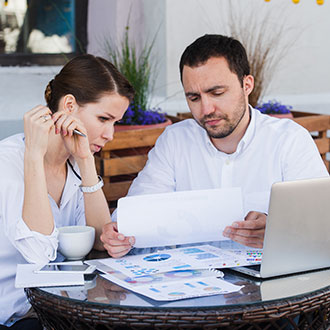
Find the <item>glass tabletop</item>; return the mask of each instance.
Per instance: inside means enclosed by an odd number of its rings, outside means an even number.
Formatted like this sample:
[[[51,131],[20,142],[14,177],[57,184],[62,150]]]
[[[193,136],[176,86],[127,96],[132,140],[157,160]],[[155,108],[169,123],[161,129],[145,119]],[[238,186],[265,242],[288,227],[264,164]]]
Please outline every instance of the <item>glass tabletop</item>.
[[[294,299],[302,297],[323,289],[330,290],[330,269],[307,272],[294,275],[264,280],[255,279],[251,277],[238,273],[231,269],[221,269],[224,273],[224,280],[243,287],[240,291],[232,293],[171,301],[157,301],[123,288],[97,275],[92,278],[87,278],[84,286],[58,287],[39,288],[43,291],[55,295],[64,299],[83,301],[87,303],[119,307],[170,308],[196,308],[200,309],[213,307],[242,305],[257,304],[285,299]],[[107,257],[105,253],[95,253],[90,258],[95,259]],[[137,253],[145,253],[145,251],[141,251]]]

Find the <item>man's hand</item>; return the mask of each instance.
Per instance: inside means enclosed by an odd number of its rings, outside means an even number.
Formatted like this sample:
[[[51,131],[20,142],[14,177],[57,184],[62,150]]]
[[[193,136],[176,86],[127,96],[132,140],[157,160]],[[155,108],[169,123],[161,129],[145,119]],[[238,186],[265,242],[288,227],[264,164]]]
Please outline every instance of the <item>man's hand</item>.
[[[262,248],[263,244],[266,222],[266,214],[254,211],[250,211],[245,218],[244,221],[239,221],[235,222],[230,226],[226,227],[223,233],[224,236],[234,241],[244,245],[256,248]]]
[[[100,238],[103,244],[109,255],[115,258],[121,257],[127,254],[131,249],[135,243],[135,237],[126,237],[122,234],[118,233],[117,224],[116,222],[112,222],[107,224],[103,227],[101,236]]]

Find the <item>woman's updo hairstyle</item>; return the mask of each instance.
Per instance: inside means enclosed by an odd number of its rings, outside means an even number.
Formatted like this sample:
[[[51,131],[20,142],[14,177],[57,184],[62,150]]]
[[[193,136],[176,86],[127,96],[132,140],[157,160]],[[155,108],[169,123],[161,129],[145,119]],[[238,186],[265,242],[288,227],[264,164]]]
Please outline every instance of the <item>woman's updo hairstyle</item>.
[[[49,108],[53,113],[58,110],[59,102],[62,97],[68,94],[72,94],[80,107],[88,103],[96,103],[100,98],[106,94],[117,93],[122,96],[127,98],[131,102],[134,96],[134,89],[128,81],[117,69],[112,63],[100,57],[96,57],[89,54],[78,56],[69,61],[54,78],[48,84],[45,91],[45,99]]]

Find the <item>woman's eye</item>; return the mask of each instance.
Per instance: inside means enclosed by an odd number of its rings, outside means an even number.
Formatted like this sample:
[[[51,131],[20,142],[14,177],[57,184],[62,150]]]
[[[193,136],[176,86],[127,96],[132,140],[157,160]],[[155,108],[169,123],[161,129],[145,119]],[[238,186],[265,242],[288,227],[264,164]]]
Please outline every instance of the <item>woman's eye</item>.
[[[99,119],[101,122],[105,122],[109,120],[109,118],[105,117],[101,117],[103,116],[99,117]]]

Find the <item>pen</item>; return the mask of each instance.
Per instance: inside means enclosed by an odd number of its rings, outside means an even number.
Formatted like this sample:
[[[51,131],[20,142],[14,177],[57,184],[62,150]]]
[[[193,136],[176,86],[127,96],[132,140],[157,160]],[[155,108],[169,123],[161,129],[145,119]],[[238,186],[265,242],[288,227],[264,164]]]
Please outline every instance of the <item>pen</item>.
[[[86,135],[78,130],[76,129],[73,130],[74,133],[83,137],[86,137]]]

